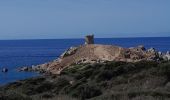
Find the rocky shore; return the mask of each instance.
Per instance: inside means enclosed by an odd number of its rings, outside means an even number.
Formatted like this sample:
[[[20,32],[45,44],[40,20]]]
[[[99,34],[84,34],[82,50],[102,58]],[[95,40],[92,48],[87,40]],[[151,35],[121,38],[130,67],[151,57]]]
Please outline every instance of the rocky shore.
[[[63,53],[61,55],[58,59],[54,60],[54,61],[39,65],[33,66],[27,66],[19,68],[18,71],[34,71],[42,73],[60,74],[61,70],[73,64],[92,63],[103,63],[109,61],[117,61],[130,62],[147,61],[154,61],[158,62],[163,61],[169,61],[170,59],[170,53],[168,50],[167,53],[163,53],[153,48],[147,49],[142,45],[136,47],[126,48],[121,47],[112,45],[105,45],[93,44],[89,44],[87,45],[81,45],[77,47],[71,47]]]

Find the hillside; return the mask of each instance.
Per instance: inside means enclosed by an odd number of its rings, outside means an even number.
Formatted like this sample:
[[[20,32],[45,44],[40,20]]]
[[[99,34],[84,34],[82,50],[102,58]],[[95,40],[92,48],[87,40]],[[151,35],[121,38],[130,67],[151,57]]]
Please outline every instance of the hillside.
[[[128,62],[113,61],[109,62],[100,63],[86,64],[76,64],[66,68],[61,71],[60,75],[42,76],[25,80],[20,81],[9,84],[0,88],[0,100],[170,100],[170,62],[160,62],[150,61]]]

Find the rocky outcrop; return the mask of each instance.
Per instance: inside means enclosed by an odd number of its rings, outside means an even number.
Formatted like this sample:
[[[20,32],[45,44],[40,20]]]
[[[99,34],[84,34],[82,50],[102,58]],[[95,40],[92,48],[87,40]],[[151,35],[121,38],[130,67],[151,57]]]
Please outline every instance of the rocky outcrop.
[[[168,50],[166,54],[162,54],[162,58],[165,60],[170,60],[170,52]]]
[[[60,58],[63,58],[74,54],[78,48],[79,47],[71,47],[63,53],[61,54]]]
[[[140,51],[141,50],[145,51],[147,49],[143,46],[145,45],[140,45],[137,47]]]
[[[24,67],[19,70],[22,71],[34,71],[45,72],[49,72],[55,74],[59,74],[64,68],[69,66],[73,64],[92,63],[102,63],[108,61],[116,61],[133,62],[137,62],[142,60],[157,61],[166,60],[170,60],[170,54],[168,51],[166,54],[159,52],[153,48],[146,50],[146,48],[142,45],[135,47],[129,48],[125,48],[117,46],[111,45],[105,45],[91,44],[87,44],[89,45],[84,45],[77,47],[72,47],[65,51],[58,59],[51,62],[35,66],[29,67]]]
[[[9,71],[8,70],[7,68],[3,68],[2,71],[3,72],[5,73]]]
[[[156,49],[155,48],[151,48],[147,50],[147,52],[152,53],[156,53]]]
[[[50,71],[48,71],[48,72],[41,68],[43,66],[37,66],[39,65],[36,66],[32,65],[34,66],[29,67],[31,66],[26,66],[18,68],[17,71],[21,72],[24,71],[34,72],[45,73],[50,73]]]

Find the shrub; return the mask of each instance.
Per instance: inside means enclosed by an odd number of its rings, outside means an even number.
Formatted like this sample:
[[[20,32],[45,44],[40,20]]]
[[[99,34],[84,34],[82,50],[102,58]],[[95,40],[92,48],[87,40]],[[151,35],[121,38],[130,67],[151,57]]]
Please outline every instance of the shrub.
[[[105,70],[107,69],[108,70],[112,70],[116,67],[120,66],[121,65],[126,65],[126,62],[117,62],[111,61],[113,62],[108,62],[103,66]]]
[[[79,72],[78,71],[76,75],[75,73],[75,78],[78,79],[84,78],[82,77],[88,78],[93,74],[94,70],[92,68],[88,68],[90,69],[82,70]]]
[[[87,84],[82,84],[84,85],[79,85],[78,87],[73,90],[72,89],[71,95],[75,97],[81,98],[83,100],[91,98],[97,96],[101,95],[103,93],[99,90],[101,89],[98,89],[98,88],[94,86],[90,86]]]
[[[82,78],[82,79],[75,81],[72,85],[68,85],[63,88],[62,91],[59,92],[63,94],[68,94],[69,93],[73,91],[71,90],[73,90],[79,86],[87,82],[85,78]]]
[[[57,79],[53,88],[55,93],[59,94],[57,93],[59,93],[61,89],[68,85],[70,85],[69,81],[65,78],[63,77],[61,77]]]
[[[19,93],[16,91],[8,91],[4,93],[1,93],[0,96],[0,100],[33,100],[31,98],[27,96],[22,94],[23,93]]]
[[[101,81],[110,80],[114,75],[113,71],[109,70],[103,70],[105,71],[101,71],[96,77],[96,81],[99,81],[97,82]]]
[[[157,67],[158,65],[158,63],[154,61],[139,61],[141,62],[136,62],[135,65],[139,71],[140,70],[146,68]]]
[[[43,83],[37,86],[34,91],[37,91],[35,92],[40,93],[51,90],[52,88],[53,90],[54,85],[53,84],[49,82],[44,82],[46,83]]]
[[[170,62],[167,63],[159,64],[159,73],[167,76],[170,81]]]

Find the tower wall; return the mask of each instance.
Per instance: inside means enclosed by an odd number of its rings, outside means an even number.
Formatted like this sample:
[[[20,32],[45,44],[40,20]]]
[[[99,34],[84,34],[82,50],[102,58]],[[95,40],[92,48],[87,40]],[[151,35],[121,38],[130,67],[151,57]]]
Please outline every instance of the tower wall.
[[[85,44],[94,44],[94,35],[87,35],[85,38]]]

